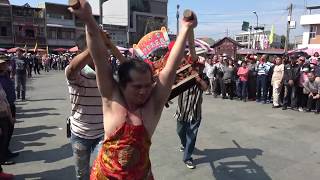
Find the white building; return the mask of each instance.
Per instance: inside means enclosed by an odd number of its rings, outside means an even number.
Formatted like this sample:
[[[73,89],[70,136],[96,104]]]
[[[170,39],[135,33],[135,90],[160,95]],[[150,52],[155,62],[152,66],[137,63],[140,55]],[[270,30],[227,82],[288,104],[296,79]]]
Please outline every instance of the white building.
[[[151,31],[158,30],[163,26],[167,27],[167,8],[168,0],[107,0],[103,5],[103,21],[104,27],[108,30],[111,35],[112,41],[116,44],[120,46],[130,46],[137,43],[144,35]],[[92,6],[93,14],[100,15],[99,0],[89,0],[89,2]]]
[[[240,33],[237,35],[235,35],[235,40],[242,45],[246,46],[247,48],[260,49],[264,49],[268,48],[270,44],[268,40],[271,33],[271,31],[254,30],[250,32],[244,32]],[[271,46],[275,48],[280,48],[281,44],[281,38],[280,36],[275,34],[274,37],[273,44],[272,42]]]
[[[318,14],[312,14],[312,10],[319,10],[320,8],[320,6],[313,6],[311,7],[307,7],[308,11],[309,9],[309,13],[310,14],[301,16],[300,23],[300,24],[303,28],[303,35],[302,44],[298,45],[298,47],[299,49],[309,47],[307,48],[314,49],[320,49],[320,13]]]

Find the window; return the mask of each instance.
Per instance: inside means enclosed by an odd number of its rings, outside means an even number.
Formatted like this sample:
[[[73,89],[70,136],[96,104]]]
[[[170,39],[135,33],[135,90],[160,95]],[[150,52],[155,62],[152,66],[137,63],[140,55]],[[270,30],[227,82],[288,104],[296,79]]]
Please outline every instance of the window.
[[[236,41],[238,42],[242,42],[242,36],[238,36],[237,38],[236,36]]]
[[[311,25],[310,30],[310,38],[315,38],[316,36],[317,30],[317,26],[315,25]]]
[[[7,36],[7,28],[5,27],[1,27],[0,36]]]
[[[244,40],[242,41],[247,42],[248,42],[248,36],[244,36]]]
[[[25,36],[30,38],[34,38],[35,36],[35,34],[34,30],[30,29],[26,29],[25,32]]]

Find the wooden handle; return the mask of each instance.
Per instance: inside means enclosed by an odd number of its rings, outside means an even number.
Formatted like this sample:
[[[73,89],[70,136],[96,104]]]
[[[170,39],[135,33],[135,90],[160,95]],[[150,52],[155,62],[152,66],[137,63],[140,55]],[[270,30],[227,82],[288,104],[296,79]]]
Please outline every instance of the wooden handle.
[[[68,3],[70,7],[72,7],[74,9],[78,9],[80,7],[80,3],[79,0],[69,0],[69,3]]]
[[[103,39],[105,44],[110,50],[112,54],[113,55],[121,62],[119,63],[123,63],[125,61],[125,57],[124,57],[116,46],[112,43],[110,39],[107,35],[103,30],[101,30]]]
[[[198,57],[197,57],[195,49],[194,36],[194,31],[195,30],[191,29],[188,39],[189,48],[191,57],[193,62],[197,61]],[[184,20],[189,21],[195,20],[194,19],[194,12],[188,9],[186,10],[185,10],[183,14],[184,18]]]
[[[183,15],[185,20],[190,21],[194,20],[194,14],[192,10],[187,9],[187,10],[184,11]]]

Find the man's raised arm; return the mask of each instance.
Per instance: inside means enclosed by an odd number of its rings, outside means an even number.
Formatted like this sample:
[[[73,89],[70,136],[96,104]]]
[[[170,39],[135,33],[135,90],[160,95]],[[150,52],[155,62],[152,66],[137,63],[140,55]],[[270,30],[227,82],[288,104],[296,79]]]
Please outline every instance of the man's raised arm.
[[[95,69],[97,76],[97,81],[98,87],[102,96],[104,100],[109,100],[111,99],[115,81],[113,79],[112,72],[112,68],[109,61],[108,63],[109,56],[107,48],[103,41],[103,39],[100,32],[101,32],[100,28],[95,21],[92,15],[92,11],[89,3],[85,0],[79,0],[81,6],[77,9],[69,8],[69,10],[77,16],[82,20],[83,20],[86,25],[86,35],[88,48],[93,59],[95,65]]]
[[[159,73],[159,77],[156,88],[155,93],[156,98],[157,106],[156,108],[161,107],[165,104],[170,94],[172,86],[176,77],[176,72],[177,68],[181,65],[186,45],[186,42],[191,31],[191,29],[195,28],[197,25],[197,19],[194,15],[194,19],[190,21],[182,20],[181,23],[182,27],[180,32],[174,45],[169,56],[166,64],[163,70]]]

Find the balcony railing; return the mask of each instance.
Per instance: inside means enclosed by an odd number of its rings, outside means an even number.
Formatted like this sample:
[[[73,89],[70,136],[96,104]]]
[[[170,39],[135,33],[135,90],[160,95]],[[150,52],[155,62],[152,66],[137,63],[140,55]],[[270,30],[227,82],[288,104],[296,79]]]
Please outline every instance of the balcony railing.
[[[72,27],[76,26],[75,25],[75,24],[74,20],[64,19],[48,18],[47,19],[47,24],[53,24],[65,26]]]
[[[22,36],[17,36],[13,39],[15,39],[15,43],[18,44],[25,44],[32,45],[36,43],[37,42],[39,44],[46,44],[46,39],[45,37],[41,37],[33,38]]]

